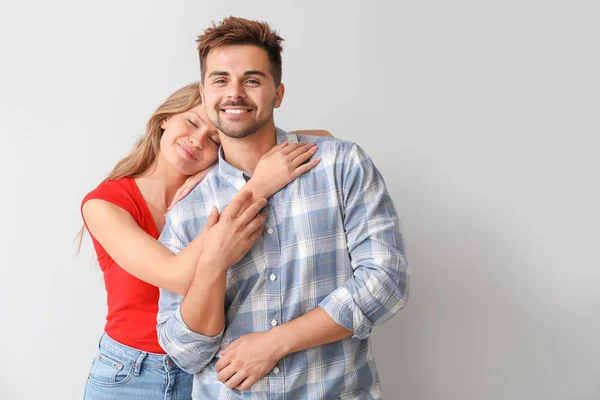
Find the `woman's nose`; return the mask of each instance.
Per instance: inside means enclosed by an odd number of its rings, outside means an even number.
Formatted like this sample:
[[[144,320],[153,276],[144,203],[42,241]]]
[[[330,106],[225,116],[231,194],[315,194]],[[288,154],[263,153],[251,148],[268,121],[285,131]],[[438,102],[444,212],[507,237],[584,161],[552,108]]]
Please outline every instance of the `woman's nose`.
[[[206,135],[207,134],[203,132],[201,133],[194,133],[189,136],[189,140],[192,146],[193,146],[199,149],[202,149]]]

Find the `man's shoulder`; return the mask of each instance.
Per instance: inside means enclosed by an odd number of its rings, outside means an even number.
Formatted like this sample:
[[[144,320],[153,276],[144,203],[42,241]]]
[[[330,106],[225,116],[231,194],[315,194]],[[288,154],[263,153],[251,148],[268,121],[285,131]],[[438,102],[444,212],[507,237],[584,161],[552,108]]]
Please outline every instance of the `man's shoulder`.
[[[184,220],[192,218],[196,218],[206,216],[210,213],[212,206],[218,203],[217,195],[220,187],[224,185],[224,180],[218,173],[218,168],[213,168],[195,188],[191,190],[189,194],[178,202],[169,213],[177,215]]]
[[[314,136],[299,134],[287,133],[296,138],[298,142],[313,142],[318,148],[318,153],[314,156],[338,156],[336,157],[348,155],[358,147],[356,143],[348,140],[342,139],[336,137]]]

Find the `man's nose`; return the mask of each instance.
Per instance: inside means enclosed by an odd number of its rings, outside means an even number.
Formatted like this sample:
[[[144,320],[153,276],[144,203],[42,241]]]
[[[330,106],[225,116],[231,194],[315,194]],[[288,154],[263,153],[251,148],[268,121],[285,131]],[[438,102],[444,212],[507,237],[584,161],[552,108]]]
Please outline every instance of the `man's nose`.
[[[232,82],[229,86],[229,88],[228,97],[234,100],[234,101],[238,99],[239,98],[243,98],[246,96],[243,84],[239,82]]]

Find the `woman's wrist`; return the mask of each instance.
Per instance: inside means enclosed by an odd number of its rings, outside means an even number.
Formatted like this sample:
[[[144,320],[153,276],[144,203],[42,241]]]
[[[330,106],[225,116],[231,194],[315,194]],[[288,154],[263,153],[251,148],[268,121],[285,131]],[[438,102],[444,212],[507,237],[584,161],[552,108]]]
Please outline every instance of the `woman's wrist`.
[[[266,185],[262,184],[260,180],[256,177],[252,177],[245,186],[245,188],[251,190],[252,194],[251,198],[248,202],[248,204],[252,204],[255,201],[261,198],[265,198],[267,199],[274,193],[267,193]]]

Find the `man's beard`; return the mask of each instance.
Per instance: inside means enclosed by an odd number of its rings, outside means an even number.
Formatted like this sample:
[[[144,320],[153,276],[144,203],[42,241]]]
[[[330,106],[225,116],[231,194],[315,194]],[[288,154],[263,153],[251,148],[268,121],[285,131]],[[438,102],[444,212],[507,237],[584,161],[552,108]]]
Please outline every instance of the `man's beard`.
[[[256,107],[251,107],[243,102],[234,103],[230,102],[223,105],[218,105],[216,109],[216,115],[215,119],[211,119],[211,121],[219,131],[223,132],[226,136],[237,139],[245,138],[259,131],[269,123],[273,115],[274,107],[276,99],[272,99],[272,107],[269,113],[262,119],[253,121],[253,123],[248,126],[234,121],[224,121],[220,119],[220,109],[224,107],[246,107],[254,109]]]

